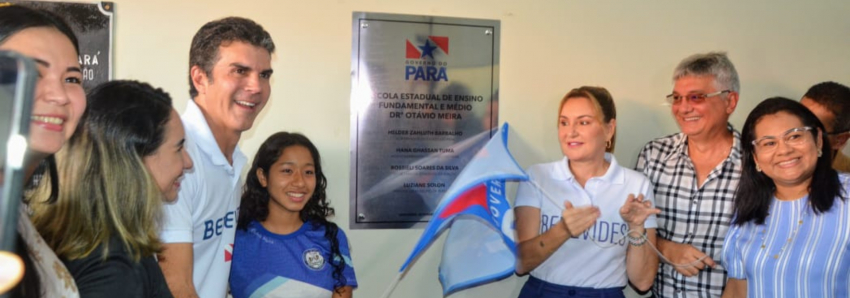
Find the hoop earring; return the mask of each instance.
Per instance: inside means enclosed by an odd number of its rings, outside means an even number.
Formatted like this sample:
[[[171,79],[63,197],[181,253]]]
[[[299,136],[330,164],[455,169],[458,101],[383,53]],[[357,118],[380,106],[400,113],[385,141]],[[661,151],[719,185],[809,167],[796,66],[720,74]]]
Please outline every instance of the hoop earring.
[[[609,141],[606,141],[606,148],[609,149],[611,148],[611,144],[612,144],[611,140],[607,140]]]
[[[822,149],[818,149],[818,151],[817,155],[819,158],[822,157],[823,152]]]
[[[762,172],[762,170],[758,164],[754,165],[756,166],[756,171],[758,172]]]

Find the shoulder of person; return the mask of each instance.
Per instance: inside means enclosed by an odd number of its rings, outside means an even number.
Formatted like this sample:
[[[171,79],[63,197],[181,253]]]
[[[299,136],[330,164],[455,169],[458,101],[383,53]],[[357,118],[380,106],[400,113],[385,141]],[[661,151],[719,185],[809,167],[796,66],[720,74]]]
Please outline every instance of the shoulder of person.
[[[675,145],[684,141],[685,136],[682,132],[679,132],[656,138],[646,143],[642,150],[662,150],[673,147]]]
[[[844,196],[845,200],[849,205],[850,203],[850,173],[842,172],[838,171],[838,177],[839,183],[843,192],[842,195]]]
[[[103,245],[98,246],[92,253],[81,259],[66,261],[66,265],[76,283],[82,297],[135,297],[141,290],[141,278],[135,268],[136,263],[120,239],[114,238],[110,240],[106,258],[103,257]]]
[[[564,159],[559,159],[556,161],[534,164],[528,167],[525,171],[530,175],[537,175],[549,173],[562,163]]]
[[[649,182],[649,180],[643,172],[636,171],[636,170],[624,167],[621,167],[625,176],[626,181],[636,184],[639,183]]]

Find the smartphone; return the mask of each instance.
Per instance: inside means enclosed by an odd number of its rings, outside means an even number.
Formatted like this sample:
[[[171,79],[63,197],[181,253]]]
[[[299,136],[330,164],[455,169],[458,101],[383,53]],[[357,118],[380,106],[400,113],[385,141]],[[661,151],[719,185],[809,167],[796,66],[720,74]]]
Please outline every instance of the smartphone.
[[[0,250],[13,251],[15,247],[18,213],[25,181],[24,157],[28,144],[29,126],[34,94],[35,85],[38,74],[33,61],[25,56],[9,51],[0,51],[0,200]]]

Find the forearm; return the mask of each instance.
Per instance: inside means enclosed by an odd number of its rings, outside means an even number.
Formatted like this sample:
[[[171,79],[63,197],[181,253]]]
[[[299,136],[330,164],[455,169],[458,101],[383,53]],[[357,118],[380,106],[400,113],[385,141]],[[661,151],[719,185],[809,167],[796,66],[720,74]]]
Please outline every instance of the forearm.
[[[178,285],[169,281],[168,285],[170,290],[175,298],[199,298],[198,294],[197,294],[196,290],[192,284],[184,285]]]
[[[740,279],[728,278],[727,283],[722,295],[722,298],[747,298],[747,280],[743,279],[744,280]]]
[[[661,237],[656,237],[656,246],[659,252],[665,257],[669,259],[671,255],[669,249],[674,246],[675,243],[669,240],[665,239]]]
[[[193,282],[193,252],[191,243],[169,243],[164,245],[164,249],[158,256],[158,262],[165,278],[169,289],[175,298],[199,298]]]
[[[639,246],[629,244],[627,251],[626,263],[627,273],[629,280],[639,291],[646,291],[651,287],[655,278],[658,266],[658,257],[655,251],[650,245],[656,245],[656,236],[655,229],[636,228],[632,229],[631,236],[642,235],[646,230],[646,242]]]
[[[549,230],[531,239],[519,243],[518,247],[519,261],[517,273],[521,275],[526,274],[541,264],[547,259],[571,237],[564,224],[559,222],[559,224],[553,225]]]
[[[346,286],[339,289],[335,289],[333,293],[333,297],[331,298],[352,298],[352,294],[353,288],[350,286]]]
[[[171,270],[166,269],[168,265],[165,265],[161,262],[159,262],[165,276],[168,287],[172,294],[176,298],[199,298],[199,297],[193,283],[191,274],[184,276],[175,272]]]

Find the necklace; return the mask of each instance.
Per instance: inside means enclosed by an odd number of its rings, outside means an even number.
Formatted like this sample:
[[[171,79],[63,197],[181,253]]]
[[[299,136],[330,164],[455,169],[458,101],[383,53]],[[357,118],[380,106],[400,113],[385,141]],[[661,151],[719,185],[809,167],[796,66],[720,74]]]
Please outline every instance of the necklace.
[[[810,209],[810,202],[806,202],[801,208],[800,215],[797,221],[794,225],[794,229],[792,233],[788,239],[783,244],[777,253],[772,255],[774,259],[778,259],[784,252],[784,250],[788,244],[793,242],[797,235],[800,229],[804,222],[804,218],[809,214],[808,210]],[[761,242],[760,249],[767,251],[766,247],[765,240],[767,232],[767,223],[765,223],[764,227],[760,233],[761,235]],[[767,252],[768,256],[771,252]],[[770,216],[770,214],[767,215]]]

